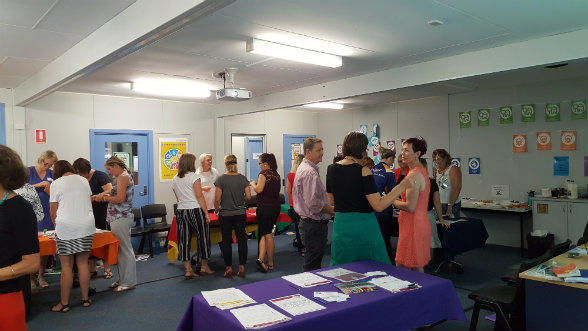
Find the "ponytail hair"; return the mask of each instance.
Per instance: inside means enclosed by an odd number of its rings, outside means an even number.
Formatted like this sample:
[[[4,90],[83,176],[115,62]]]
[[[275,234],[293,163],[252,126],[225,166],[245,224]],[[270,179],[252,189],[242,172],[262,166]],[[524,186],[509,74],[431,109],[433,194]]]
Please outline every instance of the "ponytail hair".
[[[130,171],[126,165],[123,160],[115,156],[111,156],[105,163],[104,166],[112,166],[117,165],[122,168],[126,171],[130,173]]]

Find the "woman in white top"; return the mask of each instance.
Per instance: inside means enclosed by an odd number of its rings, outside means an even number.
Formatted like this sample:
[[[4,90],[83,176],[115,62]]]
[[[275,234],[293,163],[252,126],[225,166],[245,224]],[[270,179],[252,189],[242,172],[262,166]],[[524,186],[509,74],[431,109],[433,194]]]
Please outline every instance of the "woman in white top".
[[[69,298],[73,281],[73,269],[74,257],[78,270],[78,274],[82,298],[82,307],[89,307],[91,302],[88,296],[90,281],[90,275],[88,262],[89,252],[91,248],[95,231],[94,220],[91,203],[91,192],[87,179],[75,174],[74,168],[68,161],[60,160],[55,163],[53,176],[54,180],[51,185],[50,204],[50,216],[55,226],[57,249],[62,268],[61,277],[61,301],[50,309],[55,312],[69,312]]]
[[[205,201],[205,207],[202,208],[208,212],[214,212],[215,193],[216,189],[214,185],[218,176],[218,170],[212,167],[212,161],[213,155],[204,153],[200,155],[199,160],[199,165],[197,169],[196,174],[200,177],[201,181],[201,186]]]
[[[460,217],[461,203],[460,193],[462,185],[462,177],[461,170],[450,163],[452,159],[449,153],[443,149],[437,149],[432,153],[434,164],[436,169],[434,172],[436,181],[439,188],[440,199],[442,204],[442,209],[445,217]]]
[[[198,275],[193,271],[190,262],[190,242],[194,231],[196,233],[197,241],[197,265],[201,265],[200,272],[204,274],[213,274],[214,272],[208,265],[208,260],[211,254],[209,231],[210,216],[205,207],[201,208],[206,205],[200,176],[195,173],[195,166],[196,156],[190,153],[181,154],[178,167],[178,173],[173,179],[172,184],[172,188],[178,202],[176,214],[178,247],[179,256],[186,270],[185,279],[192,279]]]

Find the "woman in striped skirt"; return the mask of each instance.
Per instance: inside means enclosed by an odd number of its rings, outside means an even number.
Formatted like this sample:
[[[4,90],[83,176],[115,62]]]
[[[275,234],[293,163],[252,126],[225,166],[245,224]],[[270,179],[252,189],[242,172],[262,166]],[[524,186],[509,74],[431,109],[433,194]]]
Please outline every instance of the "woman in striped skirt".
[[[88,261],[89,253],[91,249],[95,230],[90,196],[91,192],[88,182],[82,177],[75,174],[75,170],[68,161],[60,160],[55,163],[53,176],[54,180],[51,185],[50,204],[50,216],[55,226],[57,249],[62,268],[61,277],[61,301],[50,309],[55,312],[69,312],[69,298],[73,281],[73,269],[74,259],[77,266],[83,307],[88,307],[92,304],[88,296],[90,281],[90,275]]]
[[[190,262],[190,243],[192,235],[195,231],[197,239],[197,265],[201,265],[200,273],[205,274],[213,274],[214,272],[208,265],[208,260],[211,254],[209,231],[210,218],[206,208],[206,204],[202,189],[200,176],[195,173],[195,164],[196,158],[194,154],[186,153],[181,155],[178,167],[178,173],[173,179],[172,184],[172,188],[178,202],[176,214],[178,245],[179,256],[186,270],[185,279],[192,279],[198,275],[193,271]]]

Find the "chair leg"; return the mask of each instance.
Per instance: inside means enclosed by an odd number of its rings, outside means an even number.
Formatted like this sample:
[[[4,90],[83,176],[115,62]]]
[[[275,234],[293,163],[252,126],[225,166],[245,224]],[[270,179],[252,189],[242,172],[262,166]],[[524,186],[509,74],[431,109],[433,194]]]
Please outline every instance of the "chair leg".
[[[168,240],[169,232],[170,231],[166,232],[165,240],[165,244],[164,245],[165,249],[167,249],[169,241]]]
[[[148,236],[149,250],[151,259],[152,258],[154,258],[154,254],[152,240],[152,233],[149,233]]]
[[[144,249],[145,239],[145,235],[144,233],[141,237],[141,239],[138,249],[138,254],[142,254]]]
[[[495,303],[494,307],[496,314],[496,326],[498,330],[512,331],[512,329],[509,322],[501,308],[500,305],[496,304]]]
[[[471,319],[470,326],[469,330],[471,331],[476,330],[477,326],[478,319],[480,310],[480,305],[478,301],[475,301]]]

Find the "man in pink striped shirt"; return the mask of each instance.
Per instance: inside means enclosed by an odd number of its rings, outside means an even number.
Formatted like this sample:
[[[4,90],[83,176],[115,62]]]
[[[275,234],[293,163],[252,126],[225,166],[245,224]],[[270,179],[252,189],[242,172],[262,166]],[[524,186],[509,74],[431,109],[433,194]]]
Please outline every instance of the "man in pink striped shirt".
[[[328,201],[325,187],[320,178],[317,164],[322,161],[323,151],[322,140],[315,138],[308,138],[304,141],[303,148],[305,156],[296,172],[292,190],[294,209],[301,217],[299,228],[302,241],[305,247],[305,262],[302,268],[306,271],[320,269],[325,247],[327,243],[328,225],[329,220],[334,216],[334,208]]]

